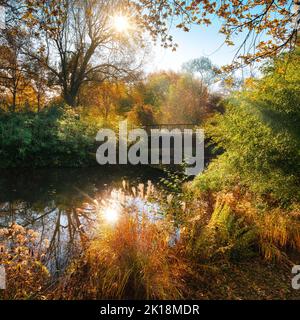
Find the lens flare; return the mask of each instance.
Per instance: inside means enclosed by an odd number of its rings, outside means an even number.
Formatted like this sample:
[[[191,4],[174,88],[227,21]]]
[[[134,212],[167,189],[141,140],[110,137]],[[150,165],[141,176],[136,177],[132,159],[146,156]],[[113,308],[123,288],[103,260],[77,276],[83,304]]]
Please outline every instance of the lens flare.
[[[113,17],[113,23],[114,29],[118,32],[122,33],[128,31],[130,24],[128,19],[129,18],[124,15],[117,15]]]
[[[119,210],[115,209],[117,208],[112,208],[108,207],[103,210],[103,216],[106,222],[113,224],[117,222],[119,218],[120,215]]]

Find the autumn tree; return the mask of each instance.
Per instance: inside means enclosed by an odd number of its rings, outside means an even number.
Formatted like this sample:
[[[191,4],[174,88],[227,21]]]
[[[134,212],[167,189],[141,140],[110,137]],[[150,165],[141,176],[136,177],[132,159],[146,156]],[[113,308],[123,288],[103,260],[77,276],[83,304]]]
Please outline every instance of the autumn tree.
[[[174,1],[148,0],[115,0],[111,1],[97,0],[1,0],[1,4],[7,5],[7,27],[25,28],[34,40],[31,45],[23,46],[22,51],[31,59],[35,59],[41,66],[46,67],[50,75],[50,83],[59,86],[64,100],[73,107],[78,103],[78,94],[82,85],[87,82],[95,81],[100,82],[113,79],[132,80],[139,68],[142,57],[135,54],[137,47],[141,48],[144,44],[143,34],[149,34],[155,42],[161,41],[162,46],[176,50],[176,44],[169,32],[171,23],[175,23],[176,27],[188,32],[193,25],[209,25],[216,16],[220,22],[220,32],[224,34],[226,45],[238,45],[235,58],[232,64],[224,70],[230,70],[269,57],[275,56],[284,51],[293,49],[298,38],[300,6],[298,0],[276,0],[264,1],[250,0],[246,1],[232,0],[221,1],[207,0]],[[125,34],[120,33],[113,27],[112,15],[120,13],[128,18],[133,28]],[[239,34],[243,37],[243,41],[239,44],[235,42]]]
[[[135,108],[137,111],[142,112],[141,106],[145,106],[148,112],[151,106],[152,112],[157,123],[198,123],[207,115],[208,91],[206,86],[198,79],[189,74],[185,74],[172,72],[161,72],[148,75],[146,79],[141,83],[137,84],[134,89],[135,100],[140,107]]]
[[[269,0],[265,1],[251,0],[244,1],[236,0],[217,1],[217,0],[164,1],[158,0],[137,0],[132,2],[134,2],[138,11],[139,23],[145,26],[145,27],[155,39],[160,38],[164,47],[171,47],[176,51],[176,46],[171,35],[169,35],[170,23],[174,22],[178,28],[188,32],[193,25],[210,25],[216,16],[220,22],[220,27],[219,31],[225,36],[225,43],[233,46],[238,34],[244,39],[238,45],[233,63],[224,70],[230,70],[269,57],[277,56],[280,52],[288,50],[293,50],[298,40],[300,20],[300,4],[299,0]]]
[[[178,1],[144,0],[117,0],[111,1],[97,0],[42,0],[5,0],[7,7],[11,13],[9,16],[17,16],[28,28],[36,39],[36,45],[27,49],[27,54],[46,66],[51,73],[53,82],[60,86],[65,101],[73,106],[77,103],[78,93],[82,84],[89,81],[102,81],[112,79],[127,79],[132,77],[138,66],[134,48],[143,46],[142,33],[148,33],[156,43],[159,39],[164,47],[170,47],[176,50],[176,46],[170,33],[170,24],[175,22],[177,27],[187,31],[194,25],[209,25],[214,17],[218,17],[221,23],[220,32],[224,34],[226,45],[233,45],[237,35],[241,34],[245,39],[239,44],[234,62],[225,69],[229,70],[268,57],[278,55],[281,51],[294,48],[297,40],[299,25],[299,3],[295,0],[246,1],[232,0],[225,1],[203,0]],[[111,20],[112,12],[126,15],[136,31],[125,37],[112,28]],[[133,37],[133,33],[138,34],[137,38]],[[132,39],[138,39],[137,43]]]
[[[11,98],[9,103],[12,111],[16,110],[18,96],[24,93],[25,88],[30,85],[30,79],[28,79],[28,65],[24,56],[22,52],[22,48],[28,40],[26,33],[22,32],[15,28],[14,29],[4,30],[0,37],[0,85],[3,91],[8,94]]]
[[[205,116],[208,99],[208,93],[207,88],[200,80],[188,75],[177,75],[176,79],[172,83],[169,88],[168,96],[163,105],[161,111],[164,116],[165,122],[172,123],[194,123],[196,124],[203,120]]]
[[[120,82],[113,82],[105,81],[101,83],[95,83],[91,82],[83,85],[80,91],[79,98],[80,104],[86,108],[92,109],[96,114],[100,114],[106,121],[111,115],[115,115],[119,111],[122,100],[127,98],[127,89],[124,83]]]
[[[127,9],[123,5],[124,1],[80,0],[64,0],[60,1],[50,0],[41,1],[35,0],[22,0],[25,8],[17,14],[19,19],[14,21],[22,21],[24,26],[34,38],[34,46],[23,47],[23,51],[30,59],[34,59],[42,66],[47,68],[51,75],[50,79],[52,84],[60,87],[64,99],[70,106],[76,106],[79,91],[82,85],[87,82],[95,81],[100,83],[112,79],[133,79],[140,67],[144,56],[137,57],[133,54],[137,51],[139,36],[135,30],[123,34],[114,28],[112,15],[120,13],[127,14]]]
[[[155,111],[153,107],[154,106],[143,104],[136,104],[131,111],[127,115],[129,123],[133,124],[134,125],[143,126],[152,125],[156,123]]]
[[[169,92],[170,85],[174,82],[177,77],[177,73],[173,72],[156,72],[158,73],[153,73],[147,76],[146,81],[140,85],[139,90],[138,90],[144,100],[145,104],[149,104],[154,106],[155,108],[159,109],[167,99]]]
[[[48,77],[49,73],[45,65],[42,65],[35,60],[31,60],[29,66],[29,75],[31,78],[32,85],[34,89],[36,98],[37,111],[39,112],[46,103],[47,99],[47,93],[49,89],[49,84]]]

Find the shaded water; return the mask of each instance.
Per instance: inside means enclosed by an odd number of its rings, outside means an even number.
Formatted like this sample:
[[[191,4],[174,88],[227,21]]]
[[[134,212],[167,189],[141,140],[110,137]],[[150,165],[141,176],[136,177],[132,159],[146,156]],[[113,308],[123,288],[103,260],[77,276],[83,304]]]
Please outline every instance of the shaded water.
[[[146,167],[121,167],[114,166],[110,167],[102,167],[78,169],[53,169],[6,171],[0,171],[0,228],[7,227],[14,222],[39,232],[41,236],[40,240],[49,239],[49,248],[47,254],[47,260],[52,273],[58,272],[66,266],[69,257],[73,255],[78,249],[77,244],[84,233],[94,221],[95,217],[88,204],[94,199],[107,196],[112,188],[121,188],[123,179],[130,181],[132,185],[149,180],[156,182],[163,173],[159,170]]]

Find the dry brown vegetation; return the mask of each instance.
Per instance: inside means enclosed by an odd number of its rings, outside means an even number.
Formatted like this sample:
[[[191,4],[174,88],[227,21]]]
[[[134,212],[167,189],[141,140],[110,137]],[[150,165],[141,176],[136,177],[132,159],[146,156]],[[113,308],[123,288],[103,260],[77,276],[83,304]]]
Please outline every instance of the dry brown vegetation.
[[[124,182],[124,190],[120,192],[119,200],[128,197],[135,197],[150,203],[160,201],[160,208],[169,213],[162,219],[153,220],[150,207],[141,213],[136,205],[123,206],[121,217],[113,225],[105,222],[101,212],[109,203],[94,203],[95,209],[99,211],[99,218],[92,237],[85,242],[81,252],[49,290],[49,275],[43,263],[43,258],[37,242],[38,235],[15,224],[1,232],[2,240],[7,236],[9,246],[2,247],[1,263],[8,267],[9,289],[2,298],[7,299],[26,299],[30,298],[65,299],[181,299],[189,298],[202,299],[270,299],[299,298],[297,291],[291,289],[291,268],[299,257],[299,211],[287,212],[274,209],[262,212],[255,207],[251,193],[243,192],[238,187],[229,193],[193,193],[193,200],[189,201],[191,190],[190,185],[180,199],[157,192],[152,183],[131,188]],[[175,227],[172,212],[181,213],[180,239],[174,237]],[[178,212],[178,200],[182,206]]]

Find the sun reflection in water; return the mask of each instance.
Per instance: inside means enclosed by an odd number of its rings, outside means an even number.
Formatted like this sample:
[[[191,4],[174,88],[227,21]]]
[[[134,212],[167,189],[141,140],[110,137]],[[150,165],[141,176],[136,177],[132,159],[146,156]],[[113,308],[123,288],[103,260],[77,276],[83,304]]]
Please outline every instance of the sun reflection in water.
[[[108,207],[103,210],[103,214],[104,220],[110,224],[114,224],[118,221],[120,216],[120,212],[115,208],[112,208]]]
[[[153,223],[158,220],[162,218],[160,214],[160,208],[159,204],[151,201],[148,201],[148,197],[151,192],[144,193],[140,184],[139,189],[139,193],[138,190],[132,193],[127,190],[121,189],[114,189],[105,197],[99,203],[97,200],[100,216],[102,217],[102,221],[112,225],[116,224],[122,216],[125,216],[137,218],[139,223],[140,223],[142,219],[146,219]],[[150,184],[148,184],[148,189],[153,186]]]
[[[138,230],[142,233],[144,227],[153,224],[157,224],[159,227],[168,228],[170,233],[168,238],[170,246],[173,246],[180,238],[180,227],[174,223],[174,218],[165,215],[165,207],[167,203],[169,204],[172,200],[168,196],[166,200],[162,195],[161,191],[157,191],[153,184],[149,181],[147,185],[143,184],[139,184],[138,187],[131,187],[123,180],[123,188],[108,190],[96,199],[93,200],[93,207],[96,215],[94,220],[97,222],[94,226],[92,233],[102,231],[112,230],[118,228],[119,224],[125,223],[132,219],[137,225]],[[106,225],[109,229],[105,228]]]

